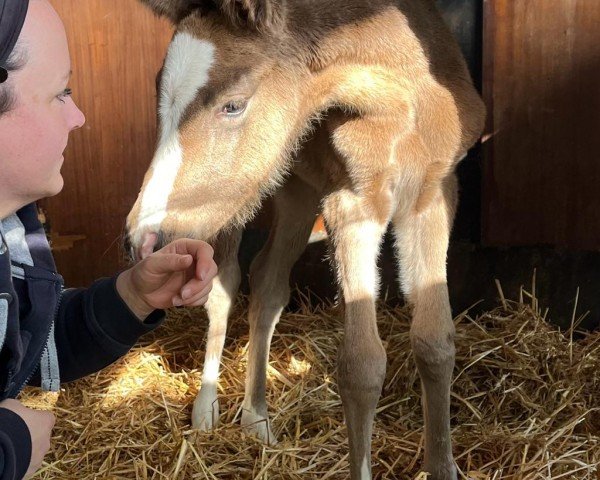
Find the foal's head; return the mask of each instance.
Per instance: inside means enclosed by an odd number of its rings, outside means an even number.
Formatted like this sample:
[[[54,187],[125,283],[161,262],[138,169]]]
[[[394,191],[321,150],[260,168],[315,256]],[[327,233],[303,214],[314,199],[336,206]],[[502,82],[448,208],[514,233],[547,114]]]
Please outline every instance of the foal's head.
[[[286,27],[286,13],[283,0],[220,0],[210,1],[162,0],[142,0],[160,14],[168,16],[176,25],[176,32],[168,49],[159,80],[159,133],[156,151],[137,200],[126,221],[130,239],[137,252],[146,240],[145,251],[154,246],[152,238],[158,238],[161,243],[180,236],[210,239],[227,226],[246,223],[260,203],[261,198],[278,184],[288,169],[290,153],[310,119],[302,100],[308,96],[308,70],[305,62],[290,53],[293,40]]]

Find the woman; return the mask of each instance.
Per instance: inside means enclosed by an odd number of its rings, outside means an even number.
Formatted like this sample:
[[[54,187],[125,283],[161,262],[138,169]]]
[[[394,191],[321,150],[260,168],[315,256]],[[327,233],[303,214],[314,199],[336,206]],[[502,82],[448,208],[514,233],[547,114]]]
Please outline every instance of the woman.
[[[203,242],[185,239],[174,242],[113,278],[97,280],[90,288],[64,290],[61,277],[56,274],[53,260],[33,202],[41,198],[57,194],[64,187],[60,171],[69,133],[83,125],[86,118],[72,100],[68,84],[71,68],[64,26],[48,0],[0,0],[0,357],[0,479],[19,479],[32,474],[38,469],[49,447],[54,418],[51,413],[28,409],[14,399],[26,384],[39,385],[50,390],[57,390],[60,381],[70,381],[105,367],[126,353],[143,334],[156,328],[165,316],[161,309],[177,305],[203,305],[207,299],[216,270],[210,246]]]

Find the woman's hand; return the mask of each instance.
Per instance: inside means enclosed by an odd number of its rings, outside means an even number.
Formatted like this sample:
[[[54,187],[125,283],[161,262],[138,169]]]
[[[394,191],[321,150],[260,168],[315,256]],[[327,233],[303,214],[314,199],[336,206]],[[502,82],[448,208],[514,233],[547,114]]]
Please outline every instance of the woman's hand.
[[[163,248],[149,255],[134,266],[120,274],[116,283],[117,291],[133,312],[143,321],[153,310],[168,308],[174,306],[199,306],[205,303],[212,288],[212,280],[217,273],[217,267],[213,259],[213,248],[204,241],[186,239],[180,239],[172,242]]]
[[[55,420],[54,414],[50,412],[31,409],[26,407],[19,401],[12,399],[7,399],[0,402],[0,408],[4,408],[10,410],[22,418],[26,424],[30,432],[32,449],[30,463],[25,478],[28,478],[36,472],[41,466],[44,458],[50,447],[50,442],[52,430],[54,426]]]

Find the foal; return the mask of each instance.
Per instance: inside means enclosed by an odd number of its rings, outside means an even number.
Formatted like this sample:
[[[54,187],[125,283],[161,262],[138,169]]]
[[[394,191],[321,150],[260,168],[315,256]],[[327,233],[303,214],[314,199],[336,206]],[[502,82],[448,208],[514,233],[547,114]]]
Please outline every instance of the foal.
[[[376,264],[382,238],[390,223],[395,234],[402,287],[414,311],[410,337],[422,383],[425,424],[425,469],[433,480],[457,478],[452,454],[449,415],[451,377],[454,364],[454,332],[446,280],[446,254],[457,197],[454,167],[481,135],[485,109],[473,86],[462,55],[431,0],[141,0],[159,14],[168,16],[177,27],[166,56],[160,81],[158,146],[137,200],[128,218],[128,229],[133,248],[148,250],[175,237],[190,236],[214,242],[220,271],[207,307],[210,324],[201,391],[194,405],[193,426],[208,429],[218,422],[217,381],[228,316],[241,278],[236,257],[243,225],[252,217],[266,195],[275,194],[276,215],[268,242],[251,266],[250,341],[242,423],[269,444],[276,441],[268,425],[265,389],[269,348],[274,329],[289,296],[288,278],[292,266],[306,246],[316,214],[322,212],[333,247],[336,270],[345,309],[345,331],[338,357],[338,379],[348,430],[352,479],[371,479],[371,429],[386,370],[386,355],[378,334],[375,305],[379,280]]]

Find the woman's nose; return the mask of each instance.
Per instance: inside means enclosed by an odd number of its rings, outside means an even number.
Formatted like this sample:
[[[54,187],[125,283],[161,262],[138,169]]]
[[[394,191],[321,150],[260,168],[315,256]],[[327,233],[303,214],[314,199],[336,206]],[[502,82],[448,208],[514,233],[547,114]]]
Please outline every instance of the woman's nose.
[[[70,120],[70,131],[75,130],[82,127],[85,123],[86,119],[83,113],[73,101],[72,106],[73,107]]]

